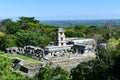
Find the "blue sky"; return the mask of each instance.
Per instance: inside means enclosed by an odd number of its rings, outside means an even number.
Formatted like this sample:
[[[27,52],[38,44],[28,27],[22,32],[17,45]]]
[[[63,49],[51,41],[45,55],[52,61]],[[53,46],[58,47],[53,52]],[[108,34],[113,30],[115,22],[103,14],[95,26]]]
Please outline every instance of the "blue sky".
[[[12,17],[13,18],[23,16],[33,16],[40,19],[41,20],[72,20],[89,19],[119,19],[120,17],[120,0],[0,0],[0,18],[8,18]]]

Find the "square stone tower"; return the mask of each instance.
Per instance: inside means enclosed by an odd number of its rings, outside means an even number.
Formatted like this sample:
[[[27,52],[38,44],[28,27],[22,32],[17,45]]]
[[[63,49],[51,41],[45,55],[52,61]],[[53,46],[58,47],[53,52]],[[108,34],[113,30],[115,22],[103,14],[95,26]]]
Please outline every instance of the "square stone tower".
[[[64,30],[63,28],[58,28],[57,27],[56,32],[54,39],[54,46],[65,46],[66,45],[66,41],[65,37]]]

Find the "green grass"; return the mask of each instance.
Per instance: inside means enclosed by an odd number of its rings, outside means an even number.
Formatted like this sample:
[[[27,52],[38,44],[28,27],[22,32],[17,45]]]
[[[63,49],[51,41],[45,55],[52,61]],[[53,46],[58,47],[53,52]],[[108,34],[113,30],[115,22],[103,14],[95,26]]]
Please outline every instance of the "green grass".
[[[5,33],[1,32],[0,31],[0,36],[5,36]]]
[[[40,61],[27,57],[22,55],[16,54],[5,54],[3,55],[9,58],[17,58],[15,57],[20,58],[25,61],[28,61],[36,63],[40,62]]]
[[[22,65],[28,68],[34,68],[36,64],[42,64],[42,62],[28,57],[22,55],[16,54],[3,54],[1,55],[9,58],[11,59],[14,58],[19,58],[23,60],[22,63]]]

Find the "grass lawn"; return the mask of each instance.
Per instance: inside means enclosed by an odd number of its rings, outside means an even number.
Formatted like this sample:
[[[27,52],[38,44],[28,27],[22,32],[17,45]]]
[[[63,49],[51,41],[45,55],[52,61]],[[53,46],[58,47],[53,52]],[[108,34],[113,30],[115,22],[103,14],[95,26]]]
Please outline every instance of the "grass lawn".
[[[40,61],[33,59],[29,57],[23,56],[25,55],[13,54],[5,54],[3,55],[9,58],[17,58],[15,57],[20,58],[25,61],[35,62],[39,63],[37,62],[41,62]]]
[[[17,54],[3,54],[1,55],[9,58],[11,59],[14,58],[19,58],[23,60],[23,61],[20,63],[26,67],[31,68],[35,67],[35,65],[40,64],[42,64],[42,62],[37,60],[33,59],[32,58],[21,55]]]

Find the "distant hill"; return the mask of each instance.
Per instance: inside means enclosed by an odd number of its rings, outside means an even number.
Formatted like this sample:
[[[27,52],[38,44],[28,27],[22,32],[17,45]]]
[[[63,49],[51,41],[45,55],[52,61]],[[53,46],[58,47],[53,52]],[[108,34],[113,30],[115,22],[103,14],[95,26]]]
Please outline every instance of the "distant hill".
[[[67,26],[73,26],[73,27],[80,24],[87,26],[95,25],[96,26],[102,27],[109,21],[113,19],[109,19],[107,20],[53,20],[45,21],[41,21],[41,23],[46,24],[58,26],[64,27]],[[120,19],[114,19],[116,20],[112,20],[116,22],[117,27],[120,27]]]

